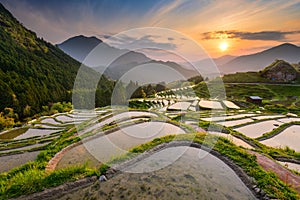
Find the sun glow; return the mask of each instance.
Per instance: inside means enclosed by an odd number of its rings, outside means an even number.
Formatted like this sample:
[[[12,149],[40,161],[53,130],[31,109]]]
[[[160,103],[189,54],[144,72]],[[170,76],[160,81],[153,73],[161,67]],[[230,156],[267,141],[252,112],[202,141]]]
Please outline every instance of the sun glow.
[[[219,46],[219,49],[222,51],[226,51],[228,48],[228,43],[226,42],[221,42]]]

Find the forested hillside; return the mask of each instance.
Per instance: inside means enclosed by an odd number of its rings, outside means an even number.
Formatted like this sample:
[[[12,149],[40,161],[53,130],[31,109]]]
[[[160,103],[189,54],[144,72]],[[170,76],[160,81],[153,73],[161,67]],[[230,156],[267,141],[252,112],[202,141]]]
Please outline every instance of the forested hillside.
[[[80,63],[71,58],[58,48],[42,39],[38,38],[35,33],[27,29],[21,24],[0,4],[0,95],[0,112],[8,107],[13,109],[21,119],[25,117],[31,116],[41,111],[43,105],[50,105],[54,102],[63,101],[71,101],[73,84],[78,70],[80,66]],[[111,91],[114,83],[103,77],[99,83],[99,89],[97,93],[99,102],[96,102],[97,106],[102,106],[109,103]],[[89,68],[86,68],[87,75],[93,74],[94,78],[99,75]]]

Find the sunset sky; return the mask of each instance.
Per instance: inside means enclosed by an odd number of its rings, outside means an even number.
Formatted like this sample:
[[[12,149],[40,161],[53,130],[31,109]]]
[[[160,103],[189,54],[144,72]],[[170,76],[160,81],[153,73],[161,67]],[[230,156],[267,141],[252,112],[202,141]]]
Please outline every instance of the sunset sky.
[[[130,0],[50,0],[0,0],[9,11],[22,23],[28,28],[34,31],[41,37],[55,44],[59,43],[73,36],[78,35],[95,36],[101,39],[107,38],[107,37],[132,28],[149,27],[161,27],[175,30],[186,35],[199,43],[213,57],[217,57],[228,54],[233,55],[240,55],[252,53],[286,42],[300,45],[300,1],[288,0],[289,1],[281,0],[272,1],[264,0],[257,1],[249,0],[227,0],[223,1],[209,0]],[[170,38],[163,42],[165,46],[175,49],[179,47],[180,42],[175,38]],[[147,38],[147,42],[152,42],[154,46],[162,44],[158,37],[152,36],[150,32]]]

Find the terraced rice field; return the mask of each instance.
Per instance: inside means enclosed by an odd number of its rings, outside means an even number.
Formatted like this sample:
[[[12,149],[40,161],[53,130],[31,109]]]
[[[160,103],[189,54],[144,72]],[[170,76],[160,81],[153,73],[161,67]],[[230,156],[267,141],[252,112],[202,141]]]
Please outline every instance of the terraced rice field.
[[[179,111],[177,110],[181,111],[179,110],[187,111],[191,104],[190,102],[178,102],[168,107],[168,110],[175,110]]]
[[[277,148],[281,148],[288,147],[298,152],[300,152],[300,143],[299,145],[300,139],[300,126],[295,125],[290,127],[289,127],[277,135],[269,139],[261,141],[261,143],[265,144],[265,145]]]
[[[7,171],[15,167],[17,167],[31,161],[35,160],[41,149],[45,148],[53,139],[58,138],[60,134],[66,127],[65,125],[73,118],[69,117],[64,114],[58,114],[50,117],[42,117],[41,120],[37,120],[33,121],[33,123],[21,128],[18,128],[0,133],[0,172]],[[76,122],[81,122],[87,119],[85,118],[81,119]],[[62,120],[62,123],[58,122]]]
[[[235,130],[239,132],[240,132],[248,137],[252,138],[256,138],[261,136],[265,133],[269,132],[281,125],[284,124],[280,122],[275,120],[268,120],[266,121],[258,122],[256,123],[244,126],[243,126],[239,128],[233,129]]]
[[[250,140],[243,137],[246,136],[254,139],[277,128],[286,123],[300,121],[300,118],[266,114],[262,112],[261,114],[243,111],[215,112],[216,117],[211,117],[210,110],[191,111],[187,110],[193,102],[179,102],[162,100],[156,101],[157,106],[152,107],[147,111],[111,109],[82,112],[78,110],[41,118],[24,127],[11,131],[0,133],[0,172],[4,172],[36,159],[41,150],[48,144],[61,135],[62,131],[70,129],[73,124],[82,124],[74,127],[78,128],[76,136],[84,136],[81,141],[68,147],[66,151],[62,151],[61,157],[55,162],[55,169],[60,169],[76,165],[86,164],[90,167],[99,167],[103,163],[127,153],[129,149],[163,136],[185,134],[189,128],[202,133],[204,128],[198,127],[199,122],[205,121],[233,128],[239,135],[233,135],[216,132],[207,133],[224,137],[237,146],[250,150],[256,148]],[[120,198],[126,195],[130,198],[137,197],[142,200],[150,197],[184,199],[210,198],[215,199],[256,199],[252,193],[230,167],[216,157],[206,152],[207,156],[200,160],[199,155],[203,150],[188,147],[181,157],[177,156],[183,147],[173,147],[161,150],[146,158],[126,167],[126,171],[137,172],[144,172],[153,168],[162,168],[154,172],[138,174],[118,174],[108,181],[101,183],[101,187],[97,189],[98,193],[94,193],[93,188],[73,192],[61,198],[81,199],[86,193],[97,198]],[[260,142],[265,145],[277,148],[282,148],[286,146],[300,153],[300,125],[294,125],[287,128],[278,134]],[[171,104],[172,111],[184,107],[185,112],[167,111],[165,103]],[[291,169],[296,169],[299,165],[292,163],[288,163]],[[191,117],[182,121],[178,118],[188,115]],[[178,126],[183,122],[188,127]],[[215,106],[214,102],[210,101],[210,106]],[[167,185],[162,190],[161,185]],[[172,117],[178,121],[171,121]],[[150,191],[146,194],[143,190]],[[201,197],[197,196],[201,192]]]
[[[154,154],[143,160],[126,167],[125,171],[140,172],[145,170],[151,172],[151,168],[159,166],[166,163],[171,165],[149,173],[120,173],[105,182],[97,183],[87,188],[69,193],[59,199],[63,200],[70,199],[92,198],[97,199],[121,199],[126,197],[126,199],[179,199],[229,199],[244,200],[256,199],[253,194],[230,167],[213,155],[209,154],[203,159],[199,159],[198,155],[204,150],[188,147],[170,147]],[[176,162],[171,162],[170,158],[178,156],[178,152],[185,152]]]
[[[21,154],[9,155],[4,156],[0,156],[0,172],[4,172],[9,170],[15,167],[17,167],[26,163],[30,161],[32,161],[36,159],[38,154],[40,153],[39,151],[36,151],[32,152],[25,152]]]
[[[220,102],[216,101],[201,100],[199,103],[199,106],[203,108],[210,109],[223,109],[223,108]]]
[[[16,140],[25,139],[33,137],[37,137],[48,136],[51,134],[59,132],[57,131],[59,130],[55,130],[39,129],[29,128],[26,132],[14,138]]]
[[[63,165],[67,165],[68,162],[74,163],[74,162],[82,164],[87,161],[86,156],[93,155],[98,161],[105,162],[109,161],[113,158],[121,155],[127,153],[128,150],[136,146],[150,141],[155,138],[164,136],[170,134],[183,134],[186,132],[181,128],[174,125],[162,122],[146,122],[122,128],[106,135],[93,138],[88,138],[79,146],[75,149],[85,149],[88,151],[84,151],[84,154],[75,158],[74,153],[75,150],[67,152],[62,159],[64,161],[57,166],[60,167]]]
[[[218,124],[229,127],[235,126],[248,123],[250,122],[254,122],[254,120],[250,118],[246,118],[246,119],[233,120],[220,122],[215,122]]]
[[[253,116],[255,116],[257,115],[252,113],[248,113],[246,114],[240,114],[230,115],[226,115],[221,117],[217,117],[217,116],[212,118],[212,117],[205,118],[201,118],[201,120],[208,121],[216,121],[231,120],[243,118],[249,118]]]

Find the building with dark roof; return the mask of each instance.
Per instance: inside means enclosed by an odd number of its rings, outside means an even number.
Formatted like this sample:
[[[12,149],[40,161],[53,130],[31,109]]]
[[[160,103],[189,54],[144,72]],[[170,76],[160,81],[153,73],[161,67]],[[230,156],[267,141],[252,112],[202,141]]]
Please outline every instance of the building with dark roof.
[[[257,104],[262,104],[262,98],[258,96],[247,96],[246,99],[246,101]]]

